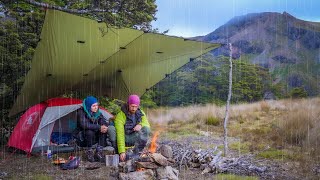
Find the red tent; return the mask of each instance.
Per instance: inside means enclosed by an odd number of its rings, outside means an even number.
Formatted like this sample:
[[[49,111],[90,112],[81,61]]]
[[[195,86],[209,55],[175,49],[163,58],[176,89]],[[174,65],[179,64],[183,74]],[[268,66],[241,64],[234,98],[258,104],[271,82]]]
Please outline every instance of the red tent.
[[[28,153],[32,152],[34,148],[38,148],[45,147],[52,145],[53,141],[55,144],[66,143],[62,141],[69,138],[77,125],[77,110],[82,107],[82,100],[71,98],[54,98],[46,101],[33,106],[26,111],[20,118],[12,133],[8,142],[8,146],[16,148],[24,151]],[[108,120],[113,116],[104,109],[100,107],[100,110],[103,116]]]

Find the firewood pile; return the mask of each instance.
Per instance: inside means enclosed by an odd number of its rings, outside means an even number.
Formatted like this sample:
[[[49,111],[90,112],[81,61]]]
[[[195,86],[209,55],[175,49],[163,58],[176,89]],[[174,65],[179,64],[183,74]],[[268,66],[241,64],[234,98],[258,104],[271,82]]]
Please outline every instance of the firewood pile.
[[[195,150],[191,145],[187,144],[182,144],[175,142],[163,142],[161,147],[166,146],[170,146],[172,150],[173,157],[174,163],[173,167],[177,167],[180,171],[182,167],[191,168],[199,168],[202,170],[202,174],[209,173],[230,173],[244,175],[257,175],[262,176],[267,171],[267,167],[263,166],[257,166],[246,157],[232,158],[227,158],[222,156],[222,151],[217,148],[217,146],[213,148],[205,149],[207,150],[197,149]]]

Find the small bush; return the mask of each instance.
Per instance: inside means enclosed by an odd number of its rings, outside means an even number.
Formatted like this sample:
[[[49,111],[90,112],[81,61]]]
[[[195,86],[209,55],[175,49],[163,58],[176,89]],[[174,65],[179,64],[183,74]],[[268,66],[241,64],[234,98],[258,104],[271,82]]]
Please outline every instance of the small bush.
[[[304,88],[300,87],[296,87],[298,88],[293,88],[290,92],[290,97],[293,98],[304,98],[308,96],[307,92]]]
[[[220,119],[219,118],[210,116],[210,118],[209,116],[206,120],[206,124],[208,125],[212,125],[216,126],[220,125]]]

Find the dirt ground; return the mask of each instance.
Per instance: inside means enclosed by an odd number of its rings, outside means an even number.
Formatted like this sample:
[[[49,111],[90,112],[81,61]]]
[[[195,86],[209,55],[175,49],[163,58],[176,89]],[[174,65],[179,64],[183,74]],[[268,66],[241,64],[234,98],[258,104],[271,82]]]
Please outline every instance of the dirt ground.
[[[2,155],[0,167],[0,179],[107,179],[117,179],[118,175],[116,170],[108,167],[108,169],[102,162],[100,168],[93,170],[86,170],[86,165],[90,162],[87,162],[83,157],[80,164],[80,167],[74,170],[63,170],[57,165],[52,164],[52,161],[47,159],[46,156],[35,156],[27,157],[26,155],[2,151],[1,153]],[[61,158],[63,156],[65,157],[70,155],[66,153],[64,154],[60,154]]]
[[[80,167],[74,170],[62,170],[59,166],[55,165],[45,156],[34,156],[28,157],[23,154],[9,152],[3,147],[0,152],[0,179],[41,179],[39,180],[48,179],[105,179],[116,180],[119,176],[117,168],[107,167],[102,163],[98,163],[100,168],[92,170],[85,169],[90,163],[86,161],[85,157],[81,151],[74,155],[82,157]],[[320,179],[320,176],[304,176],[299,170],[299,166],[285,162],[278,162],[267,160],[260,160],[260,164],[262,163],[271,168],[268,176],[262,177],[253,176],[253,178],[260,179]],[[201,179],[205,180],[214,179],[226,179],[224,178],[217,178],[215,174],[211,173],[207,174],[201,174],[201,170],[197,168],[181,168],[179,172],[179,179]],[[67,158],[72,154],[68,153],[60,154],[58,155],[61,157]],[[190,137],[180,141],[194,141],[193,137]],[[194,137],[198,141],[202,140],[198,137]],[[241,178],[241,176],[237,176],[236,179]],[[247,179],[246,177],[241,179]]]

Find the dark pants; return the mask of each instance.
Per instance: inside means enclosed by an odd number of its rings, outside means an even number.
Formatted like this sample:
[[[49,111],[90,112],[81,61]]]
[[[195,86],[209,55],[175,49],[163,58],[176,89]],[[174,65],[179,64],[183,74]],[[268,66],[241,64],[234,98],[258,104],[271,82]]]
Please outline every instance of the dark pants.
[[[145,147],[148,140],[148,138],[150,134],[150,128],[148,127],[142,127],[140,131],[125,135],[125,145],[128,146],[134,146],[140,151]],[[114,148],[117,149],[116,140],[116,130],[114,126],[109,126],[108,128],[108,132],[109,138]]]
[[[91,147],[93,145],[98,142],[98,145],[103,146],[103,147],[107,145],[106,144],[107,133],[102,133],[99,131],[85,130],[84,133],[84,137],[87,147]]]
[[[140,131],[125,135],[125,142],[126,146],[135,146],[135,147],[139,152],[145,147],[148,140],[148,138],[150,134],[150,128],[148,127],[142,127]]]
[[[146,146],[148,139],[150,135],[150,128],[146,127],[142,127],[140,131],[125,135],[125,140],[126,146],[134,146],[140,151]],[[109,126],[108,129],[108,135],[113,147],[116,149],[116,153],[118,148],[117,149],[116,136],[116,130],[114,126]]]

